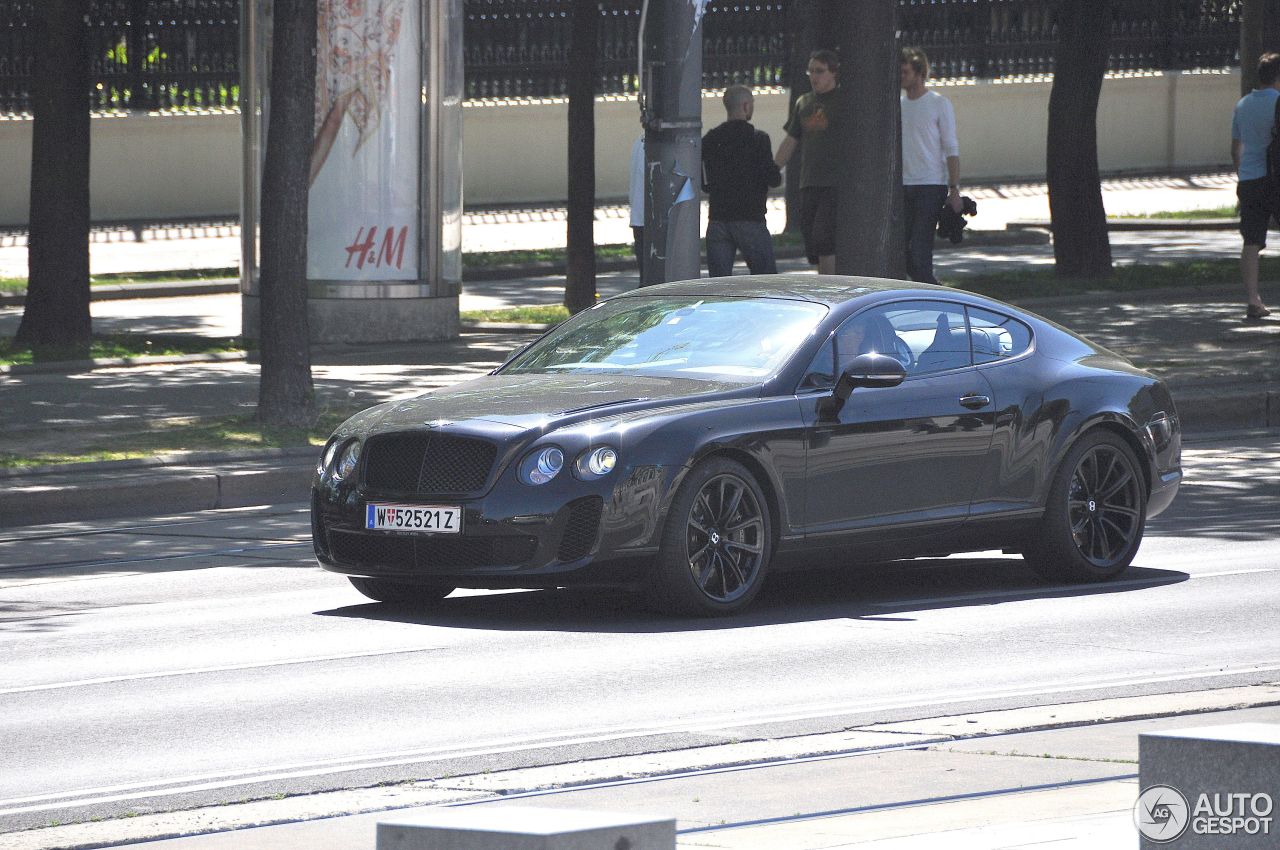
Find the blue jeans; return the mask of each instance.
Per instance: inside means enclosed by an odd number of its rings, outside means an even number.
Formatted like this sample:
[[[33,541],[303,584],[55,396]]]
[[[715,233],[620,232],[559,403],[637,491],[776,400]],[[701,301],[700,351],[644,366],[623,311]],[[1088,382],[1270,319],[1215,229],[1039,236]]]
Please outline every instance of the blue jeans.
[[[906,272],[913,281],[937,284],[933,271],[933,248],[936,230],[942,208],[947,199],[949,189],[944,185],[908,185],[904,188],[904,211],[906,246]]]
[[[706,248],[709,277],[731,276],[736,254],[740,250],[751,274],[776,274],[777,270],[771,235],[764,222],[746,221],[709,221],[706,235]]]

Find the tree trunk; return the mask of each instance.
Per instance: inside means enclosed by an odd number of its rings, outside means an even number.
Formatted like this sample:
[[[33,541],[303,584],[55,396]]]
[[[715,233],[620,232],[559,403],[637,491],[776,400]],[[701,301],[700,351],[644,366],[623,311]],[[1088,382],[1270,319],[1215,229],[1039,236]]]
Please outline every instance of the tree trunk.
[[[309,168],[314,131],[317,19],[317,0],[276,0],[274,7],[267,138],[263,170],[261,207],[260,340],[261,364],[258,418],[263,424],[298,427],[314,422],[314,390],[311,376],[306,291]]]
[[[595,147],[594,102],[597,76],[599,11],[597,0],[574,0],[569,61],[568,97],[567,274],[564,304],[571,314],[592,307],[596,301],[596,267],[594,233],[595,195]]]
[[[88,64],[89,46],[85,21],[89,0],[47,0],[41,4],[36,43],[32,98],[33,130],[29,236],[28,241],[29,280],[24,312],[14,341],[32,347],[36,359],[53,352],[87,356],[92,336],[89,284],[89,175],[90,129]]]
[[[904,264],[902,222],[900,86],[898,54],[896,46],[896,2],[842,4],[837,21],[841,58],[839,78],[841,145],[849,154],[838,185],[836,273],[882,277],[901,277]]]
[[[1056,268],[1058,276],[1099,278],[1111,276],[1112,260],[1099,175],[1096,120],[1099,97],[1108,60],[1111,7],[1109,0],[1068,0],[1059,5],[1058,25],[1059,33],[1055,57],[1055,70],[1049,106],[1047,157],[1047,177]]]
[[[1264,36],[1266,12],[1264,0],[1241,0],[1240,33],[1241,93],[1246,95],[1257,86],[1257,64],[1264,50]]]

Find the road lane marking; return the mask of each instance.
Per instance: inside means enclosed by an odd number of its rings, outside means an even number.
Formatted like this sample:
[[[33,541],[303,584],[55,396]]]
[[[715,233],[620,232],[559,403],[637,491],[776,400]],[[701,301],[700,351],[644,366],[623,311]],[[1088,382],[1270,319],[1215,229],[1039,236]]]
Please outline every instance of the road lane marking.
[[[149,672],[0,689],[0,695],[34,692],[151,679],[245,670],[372,657],[377,657],[424,652],[442,649],[441,645],[420,647],[370,651],[236,664]]]
[[[468,758],[521,752],[551,747],[564,747],[678,733],[706,733],[762,724],[842,716],[850,714],[936,707],[989,699],[1055,695],[1133,685],[1158,684],[1252,673],[1280,672],[1280,665],[1225,667],[1215,671],[1140,678],[1048,683],[1046,687],[987,691],[964,691],[916,701],[872,704],[831,704],[801,713],[783,714],[763,713],[746,718],[730,715],[720,719],[703,719],[700,723],[676,722],[643,728],[619,727],[588,730],[587,734],[499,739],[466,749],[442,747],[388,752],[171,778],[164,780],[97,787],[0,800],[0,817],[11,815],[191,793],[261,783],[372,769],[382,769],[434,760]]]

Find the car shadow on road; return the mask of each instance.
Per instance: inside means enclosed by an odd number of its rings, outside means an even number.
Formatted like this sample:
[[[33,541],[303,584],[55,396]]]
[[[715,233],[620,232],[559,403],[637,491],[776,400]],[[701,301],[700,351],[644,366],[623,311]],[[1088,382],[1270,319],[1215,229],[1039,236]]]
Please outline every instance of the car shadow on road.
[[[1000,605],[1029,600],[1139,592],[1185,581],[1191,576],[1180,571],[1135,567],[1116,580],[1095,584],[1046,584],[1032,575],[1019,558],[976,558],[926,559],[782,573],[772,576],[751,607],[741,614],[717,618],[663,616],[646,608],[640,595],[608,589],[572,589],[470,593],[463,590],[426,608],[384,603],[359,604],[315,612],[319,615],[413,624],[499,631],[548,631],[618,633],[662,633],[719,630],[826,620],[914,621],[911,614],[928,610]]]

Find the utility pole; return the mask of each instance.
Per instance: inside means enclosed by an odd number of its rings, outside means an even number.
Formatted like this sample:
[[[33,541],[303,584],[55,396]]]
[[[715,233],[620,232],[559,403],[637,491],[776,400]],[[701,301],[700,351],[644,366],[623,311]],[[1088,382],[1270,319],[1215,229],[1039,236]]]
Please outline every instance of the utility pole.
[[[642,285],[697,278],[700,274],[699,233],[701,166],[702,21],[707,0],[644,0],[641,17],[640,71],[641,77],[641,118],[645,131],[645,223],[642,250]]]

